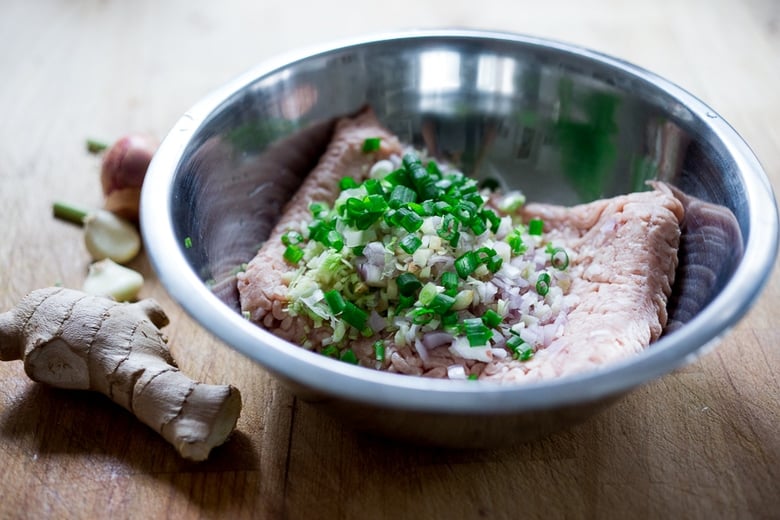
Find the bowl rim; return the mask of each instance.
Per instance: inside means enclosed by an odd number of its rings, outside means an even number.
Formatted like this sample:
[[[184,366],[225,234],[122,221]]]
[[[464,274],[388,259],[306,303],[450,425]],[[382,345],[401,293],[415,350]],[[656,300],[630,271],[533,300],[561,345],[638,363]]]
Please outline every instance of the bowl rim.
[[[778,210],[771,184],[755,154],[741,137],[715,110],[681,87],[645,69],[621,59],[574,44],[533,36],[506,32],[468,29],[430,29],[398,31],[345,39],[288,52],[266,60],[203,97],[174,124],[152,159],[142,190],[140,223],[146,251],[164,289],[196,322],[220,340],[276,375],[321,395],[393,409],[471,414],[506,414],[578,404],[621,394],[691,362],[714,346],[750,309],[771,275],[778,248]],[[354,366],[316,354],[279,338],[244,319],[211,293],[186,260],[183,244],[177,244],[171,211],[173,180],[188,143],[215,110],[232,95],[265,76],[295,63],[356,47],[402,41],[400,40],[493,40],[531,47],[550,49],[580,59],[594,61],[625,72],[635,80],[649,84],[688,109],[721,142],[740,172],[749,206],[750,231],[742,260],[722,292],[685,326],[660,339],[640,354],[598,370],[551,380],[508,385],[491,382],[439,380],[388,373]]]

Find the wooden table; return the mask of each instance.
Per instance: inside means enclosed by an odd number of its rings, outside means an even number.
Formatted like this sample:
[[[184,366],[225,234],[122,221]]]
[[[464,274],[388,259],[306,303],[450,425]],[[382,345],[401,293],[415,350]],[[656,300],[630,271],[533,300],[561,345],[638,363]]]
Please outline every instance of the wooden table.
[[[775,310],[780,302],[780,285],[775,275],[752,311],[712,354],[641,389],[586,423],[531,444],[485,452],[451,452],[416,449],[359,436],[292,396],[260,368],[211,337],[169,300],[143,255],[131,265],[147,277],[142,296],[159,300],[173,321],[166,331],[183,371],[207,382],[229,382],[241,388],[245,403],[236,434],[205,463],[186,463],[154,432],[98,394],[51,389],[27,380],[20,362],[0,363],[0,518],[577,518],[780,518],[780,338]],[[99,160],[83,149],[87,137],[112,140],[127,132],[144,132],[159,137],[202,95],[266,58],[289,49],[375,31],[414,27],[462,26],[508,30],[561,39],[617,55],[670,78],[711,104],[750,142],[777,188],[780,182],[780,5],[774,0],[661,0],[639,4],[617,0],[537,2],[486,0],[477,3],[436,0],[377,3],[349,0],[303,4],[241,0],[211,1],[5,0],[0,5],[0,207],[5,212],[0,231],[0,310],[7,310],[31,289],[56,284],[80,288],[89,262],[79,229],[51,218],[53,200],[100,206]]]

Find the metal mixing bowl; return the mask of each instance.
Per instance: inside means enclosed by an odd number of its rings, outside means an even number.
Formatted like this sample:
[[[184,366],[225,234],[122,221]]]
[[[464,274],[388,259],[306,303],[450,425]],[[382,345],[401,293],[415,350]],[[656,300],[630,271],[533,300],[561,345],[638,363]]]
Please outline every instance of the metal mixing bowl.
[[[748,146],[718,114],[689,93],[641,68],[580,47],[519,35],[449,30],[384,35],[288,56],[267,62],[207,96],[177,122],[156,153],[142,189],[142,224],[147,252],[165,288],[204,328],[266,369],[300,396],[356,427],[391,437],[445,446],[490,446],[533,438],[584,418],[640,385],[693,360],[726,333],[748,310],[769,276],[777,253],[778,227],[777,207],[768,179]],[[279,211],[324,149],[335,117],[353,113],[370,104],[382,122],[403,140],[460,163],[464,171],[524,190],[529,200],[571,204],[645,188],[646,180],[659,179],[679,188],[687,206],[676,283],[669,303],[670,323],[666,333],[641,355],[598,371],[540,383],[510,386],[470,381],[434,380],[379,372],[330,359],[288,343],[245,320],[238,311],[234,281],[235,267],[250,260],[278,217]]]

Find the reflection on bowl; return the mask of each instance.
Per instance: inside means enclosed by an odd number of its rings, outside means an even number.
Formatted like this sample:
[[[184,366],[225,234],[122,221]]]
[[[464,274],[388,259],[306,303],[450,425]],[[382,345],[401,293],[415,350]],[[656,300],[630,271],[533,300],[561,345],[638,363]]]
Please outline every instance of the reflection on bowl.
[[[533,438],[585,418],[632,389],[691,360],[742,318],[767,280],[777,252],[778,224],[776,203],[765,174],[747,145],[714,111],[680,88],[646,71],[616,59],[571,45],[515,35],[472,31],[427,31],[387,35],[301,53],[266,63],[206,97],[181,118],[160,147],[147,174],[142,197],[142,224],[147,250],[165,288],[203,326],[231,346],[262,365],[297,394],[359,428],[392,437],[446,446],[487,446]],[[467,381],[439,381],[378,372],[329,359],[286,342],[244,320],[238,311],[235,269],[252,258],[278,218],[281,210],[325,150],[335,119],[369,104],[383,123],[402,140],[458,164],[474,177],[498,179],[501,185],[522,189],[530,200],[568,205],[643,189],[648,180],[663,180],[675,188],[686,207],[677,277],[669,305],[670,321],[664,336],[638,357],[592,373],[514,387]]]

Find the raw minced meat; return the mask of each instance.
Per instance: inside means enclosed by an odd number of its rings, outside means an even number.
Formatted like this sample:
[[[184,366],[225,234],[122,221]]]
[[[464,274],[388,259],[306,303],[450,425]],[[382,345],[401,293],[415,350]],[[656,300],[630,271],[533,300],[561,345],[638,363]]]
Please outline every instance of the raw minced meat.
[[[518,191],[505,194],[479,190],[474,182],[448,166],[418,160],[367,111],[338,122],[329,148],[288,205],[268,239],[238,279],[241,307],[251,320],[282,337],[306,348],[364,366],[405,374],[456,379],[476,378],[510,382],[545,379],[581,372],[641,351],[660,335],[666,322],[666,304],[675,272],[683,207],[666,185],[656,184],[653,189],[568,208],[550,205],[526,204]],[[393,188],[399,184],[417,193],[413,196],[401,189],[397,199]],[[409,178],[399,181],[398,170]]]

